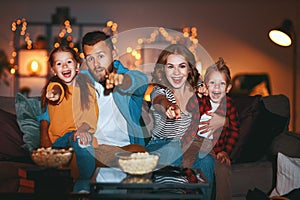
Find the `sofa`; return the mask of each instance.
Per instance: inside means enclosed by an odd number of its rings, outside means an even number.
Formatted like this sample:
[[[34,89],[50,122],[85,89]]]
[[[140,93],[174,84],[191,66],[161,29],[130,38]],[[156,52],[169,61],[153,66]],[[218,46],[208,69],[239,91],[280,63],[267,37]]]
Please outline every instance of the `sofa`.
[[[274,187],[276,174],[273,167],[276,156],[274,149],[272,149],[274,140],[284,134],[288,131],[290,111],[289,99],[284,95],[272,95],[264,97],[260,95],[252,96],[233,96],[235,102],[237,106],[241,122],[241,129],[239,141],[233,151],[231,156],[232,164],[232,186],[233,188],[232,199],[244,199],[249,189],[258,188],[267,194]],[[23,166],[34,165],[30,158],[30,151],[39,145],[39,129],[36,117],[41,111],[39,105],[39,98],[28,98],[18,93],[16,97],[8,97],[0,96],[0,139],[1,143],[0,148],[0,192],[17,192],[17,186],[8,186],[6,181],[16,176],[18,167]],[[143,109],[143,115],[146,129],[151,127],[148,115],[144,113],[149,111],[148,107]]]
[[[260,94],[255,96],[235,96],[233,97],[237,106],[240,117],[241,124],[239,141],[231,154],[232,166],[232,199],[245,199],[248,191],[256,188],[267,194],[275,187],[276,181],[276,163],[277,149],[274,148],[274,142],[279,136],[287,134],[290,118],[290,108],[289,99],[284,95],[273,95],[262,97]]]

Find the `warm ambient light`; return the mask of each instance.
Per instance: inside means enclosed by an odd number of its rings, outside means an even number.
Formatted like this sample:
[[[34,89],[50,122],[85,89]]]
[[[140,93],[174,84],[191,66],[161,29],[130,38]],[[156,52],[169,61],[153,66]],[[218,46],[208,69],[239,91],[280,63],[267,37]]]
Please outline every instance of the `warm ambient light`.
[[[40,66],[38,62],[39,61],[33,60],[29,63],[28,69],[29,67],[29,72],[30,70],[31,74],[35,74],[39,73],[40,69]]]
[[[44,49],[40,49],[26,50],[23,49],[19,51],[18,62],[17,61],[18,76],[22,77],[23,76],[39,76],[39,77],[48,75],[48,51]]]
[[[269,36],[272,41],[277,44],[281,46],[290,46],[292,42],[291,38],[286,34],[285,33],[278,30],[272,30],[271,32],[270,30]]]
[[[148,84],[148,87],[145,93],[144,98],[145,101],[150,102],[151,100],[150,95],[153,89],[153,84]]]
[[[290,46],[292,43],[292,36],[291,38],[292,30],[292,22],[289,20],[285,20],[282,24],[282,25],[278,27],[273,29],[269,32],[269,36],[272,41],[277,44],[281,46]]]
[[[16,70],[13,68],[11,68],[10,71],[11,74],[15,74]]]

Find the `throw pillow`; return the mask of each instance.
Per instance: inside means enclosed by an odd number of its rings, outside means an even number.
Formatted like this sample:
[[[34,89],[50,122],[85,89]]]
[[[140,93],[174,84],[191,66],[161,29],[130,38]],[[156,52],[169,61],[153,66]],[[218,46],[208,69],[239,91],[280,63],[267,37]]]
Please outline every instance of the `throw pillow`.
[[[15,158],[23,157],[23,156],[27,155],[27,152],[22,148],[21,147],[24,143],[22,139],[23,134],[20,130],[16,121],[16,115],[13,114],[0,109],[0,139],[1,143],[0,148],[0,160],[15,160]]]
[[[16,107],[17,122],[23,134],[23,140],[25,144],[23,146],[26,150],[31,151],[39,147],[40,145],[40,127],[39,122],[37,118],[42,112],[39,98],[36,98],[32,97],[28,98],[20,93],[18,93],[16,97],[16,103],[15,107]]]
[[[278,153],[277,164],[277,175],[276,186],[270,195],[270,197],[275,196],[281,196],[286,194],[293,190],[293,189],[300,188],[300,158],[294,158],[286,156],[282,153]]]
[[[289,118],[278,115],[273,113],[265,108],[264,104],[263,102],[261,109],[261,114],[257,117],[257,121],[254,125],[255,127],[243,148],[242,156],[241,161],[244,162],[249,162],[256,161],[266,156],[270,157],[271,151],[272,140],[286,129],[288,124]],[[283,104],[279,104],[280,106]]]
[[[234,148],[230,156],[233,163],[241,162],[239,161],[244,158],[243,157],[244,148],[248,141],[249,137],[251,137],[251,134],[255,133],[254,126],[257,122],[258,118],[261,113],[260,111],[261,103],[260,105],[261,95],[257,95],[255,96],[239,96],[233,97],[233,99],[238,111],[240,120],[240,133],[238,142]]]
[[[231,155],[230,155],[233,163],[251,162],[256,161],[263,158],[267,154],[269,157],[271,146],[272,140],[281,133],[286,130],[287,126],[288,126],[289,118],[286,112],[281,112],[282,109],[277,109],[280,107],[288,108],[289,106],[288,102],[284,96],[274,95],[267,97],[263,97],[260,95],[255,96],[241,97],[235,97],[234,99],[239,113],[241,125],[240,126],[240,135],[239,140],[237,144],[234,148]]]

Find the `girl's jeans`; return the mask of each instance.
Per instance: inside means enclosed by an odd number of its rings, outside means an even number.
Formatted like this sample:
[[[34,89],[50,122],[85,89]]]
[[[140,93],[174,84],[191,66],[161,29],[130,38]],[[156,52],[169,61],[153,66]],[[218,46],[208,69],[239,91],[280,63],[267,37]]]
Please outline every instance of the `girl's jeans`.
[[[89,192],[90,190],[89,182],[95,170],[95,166],[94,149],[90,144],[86,147],[80,147],[78,143],[79,138],[77,138],[74,142],[73,137],[75,132],[73,131],[67,133],[63,136],[57,139],[53,144],[53,148],[69,147],[73,147],[75,152],[77,165],[78,167],[79,173],[79,177],[74,186],[73,192],[78,192],[82,190],[87,191]]]

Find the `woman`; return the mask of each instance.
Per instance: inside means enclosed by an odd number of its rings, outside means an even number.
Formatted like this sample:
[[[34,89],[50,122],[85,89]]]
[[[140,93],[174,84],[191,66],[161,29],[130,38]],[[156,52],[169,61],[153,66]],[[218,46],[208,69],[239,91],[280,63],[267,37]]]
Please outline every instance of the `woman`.
[[[152,103],[151,110],[153,112],[154,122],[151,139],[146,147],[148,151],[155,152],[160,154],[160,164],[181,166],[181,144],[180,139],[190,125],[191,119],[191,114],[186,109],[189,99],[194,95],[195,95],[197,83],[200,76],[195,66],[195,60],[194,55],[190,52],[188,48],[183,45],[177,44],[172,44],[162,51],[159,56],[156,65],[152,74],[154,86],[153,90],[151,93],[151,99]]]
[[[181,138],[188,129],[191,123],[192,117],[192,113],[187,110],[190,99],[198,98],[197,94],[198,90],[197,84],[199,80],[200,75],[196,68],[196,63],[194,55],[186,46],[179,44],[171,44],[162,51],[159,56],[152,74],[153,82],[155,85],[151,94],[151,100],[152,104],[151,109],[154,119],[154,126],[152,132],[152,137],[146,148],[149,152],[154,152],[160,155],[159,163],[165,165],[170,165],[181,166],[182,158],[182,153]],[[193,168],[201,168],[211,186],[214,178],[214,159],[208,154],[205,156],[197,159]]]

